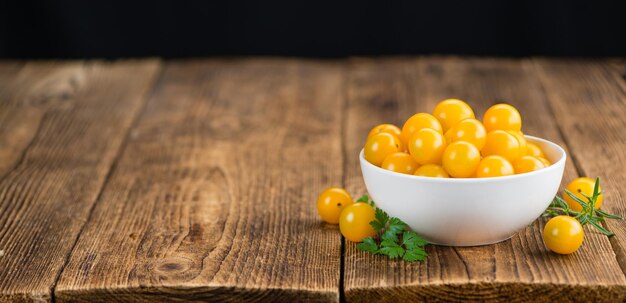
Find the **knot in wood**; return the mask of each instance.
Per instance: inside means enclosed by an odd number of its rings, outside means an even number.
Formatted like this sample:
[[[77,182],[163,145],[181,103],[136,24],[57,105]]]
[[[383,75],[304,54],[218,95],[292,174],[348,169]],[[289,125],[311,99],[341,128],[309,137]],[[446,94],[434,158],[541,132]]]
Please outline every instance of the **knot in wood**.
[[[193,260],[183,257],[168,257],[160,262],[155,268],[156,272],[162,275],[168,275],[184,273],[190,269],[193,268],[194,264]]]

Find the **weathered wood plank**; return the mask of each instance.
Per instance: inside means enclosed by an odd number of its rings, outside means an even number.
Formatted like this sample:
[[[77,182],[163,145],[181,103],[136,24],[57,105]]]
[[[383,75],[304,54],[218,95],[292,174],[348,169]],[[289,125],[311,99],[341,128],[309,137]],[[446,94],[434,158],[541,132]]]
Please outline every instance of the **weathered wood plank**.
[[[624,62],[585,61],[563,60],[536,60],[534,65],[538,71],[550,103],[556,114],[555,118],[562,130],[569,147],[576,157],[574,159],[583,174],[593,178],[600,176],[602,187],[605,191],[602,208],[626,218],[626,130],[626,88]],[[622,269],[626,272],[626,221],[608,220],[605,225],[616,234],[611,240]]]
[[[21,70],[25,63],[21,61],[8,61],[0,60],[0,92],[2,92],[6,92],[10,89],[10,85],[11,81],[18,73]],[[3,103],[4,98],[0,98],[0,103]],[[0,97],[2,94],[0,93]]]
[[[614,59],[610,59],[606,60],[606,62],[610,67],[614,74],[614,77],[623,79],[622,80],[622,81],[617,80],[623,85],[621,86],[626,85],[626,58],[612,58]]]
[[[619,301],[626,295],[626,280],[619,267],[608,238],[588,230],[585,244],[575,255],[561,256],[548,252],[542,243],[541,232],[545,221],[540,220],[509,240],[496,245],[461,248],[430,246],[428,260],[423,263],[409,265],[361,252],[350,242],[346,244],[344,281],[346,302],[396,302],[410,300],[443,301],[509,301],[513,302],[532,301],[538,302],[559,301]],[[564,145],[533,69],[519,61],[505,60],[442,58],[427,58],[420,60],[355,61],[349,71],[346,139],[347,163],[347,186],[353,192],[364,192],[357,156],[369,128],[379,123],[389,122],[399,125],[415,111],[430,112],[436,103],[444,98],[457,97],[468,101],[479,116],[496,101],[507,101],[521,110],[526,133],[543,137]],[[576,172],[570,161],[566,170],[565,180],[574,179]]]
[[[28,114],[32,114],[34,111],[24,109],[16,110],[8,106],[14,84],[14,80],[24,65],[24,62],[12,61],[0,61],[0,158],[0,178],[5,174],[8,169],[13,166],[24,147],[30,141],[27,133],[35,133],[32,129],[38,125],[35,123],[29,123]],[[20,114],[25,115],[28,117],[20,117]],[[28,122],[19,122],[26,120]]]
[[[90,63],[75,62],[65,63],[43,62],[25,64],[15,75],[0,77],[3,83],[0,90],[0,210],[0,301],[51,301],[51,291],[81,228],[84,224],[131,123],[139,111],[161,65],[156,60],[107,63],[98,62]]]
[[[313,201],[325,186],[342,184],[341,113],[343,99],[343,74],[341,66],[329,63],[282,60],[218,61],[169,62],[163,80],[140,120],[93,213],[56,288],[57,302],[102,302],[125,301],[143,302],[240,301],[275,302],[306,301],[339,301],[341,238],[337,228],[320,223]]]

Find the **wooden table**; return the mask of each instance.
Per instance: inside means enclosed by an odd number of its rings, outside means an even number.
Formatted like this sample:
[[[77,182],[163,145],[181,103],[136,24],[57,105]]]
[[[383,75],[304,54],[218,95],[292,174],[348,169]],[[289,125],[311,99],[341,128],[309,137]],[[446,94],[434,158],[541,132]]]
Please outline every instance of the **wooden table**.
[[[346,186],[355,196],[365,192],[357,160],[366,133],[373,125],[385,122],[399,124],[416,111],[431,111],[437,102],[450,96],[467,100],[479,114],[499,100],[514,104],[523,114],[525,132],[555,141],[567,149],[569,156],[564,182],[580,175],[600,176],[606,192],[603,208],[626,217],[626,64],[624,60],[571,60],[428,57],[416,58],[354,59],[331,61],[280,59],[141,60],[69,62],[0,62],[0,301],[43,301],[66,302],[242,301],[275,302],[313,301],[380,302],[459,300],[560,302],[567,301],[621,302],[626,296],[626,222],[610,221],[606,225],[618,235],[610,239],[586,227],[585,245],[574,255],[560,256],[546,251],[540,235],[545,220],[539,220],[511,239],[495,245],[461,248],[429,246],[427,262],[412,264],[390,260],[358,251],[353,243],[343,241],[337,227],[320,222],[314,202],[325,186]]]

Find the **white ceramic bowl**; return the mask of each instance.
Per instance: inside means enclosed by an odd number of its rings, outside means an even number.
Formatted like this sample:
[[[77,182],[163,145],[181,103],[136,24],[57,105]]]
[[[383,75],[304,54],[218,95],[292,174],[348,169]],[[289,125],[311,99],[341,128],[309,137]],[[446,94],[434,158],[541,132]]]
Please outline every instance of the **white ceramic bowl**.
[[[456,246],[470,246],[491,244],[506,240],[538,218],[548,206],[557,192],[564,172],[566,153],[560,146],[546,140],[526,135],[528,142],[533,142],[541,148],[552,165],[547,168],[528,173],[510,176],[490,178],[431,178],[397,173],[380,168],[365,160],[362,150],[359,156],[364,182],[371,197],[378,206],[391,216],[400,218],[408,224],[411,228],[434,244]]]

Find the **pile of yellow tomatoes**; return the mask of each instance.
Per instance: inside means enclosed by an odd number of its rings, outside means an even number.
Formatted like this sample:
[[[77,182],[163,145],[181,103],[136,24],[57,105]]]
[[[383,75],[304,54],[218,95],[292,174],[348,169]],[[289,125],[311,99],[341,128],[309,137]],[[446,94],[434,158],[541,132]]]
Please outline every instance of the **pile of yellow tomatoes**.
[[[489,108],[484,114],[482,122],[476,119],[472,109],[466,102],[456,99],[448,99],[440,102],[435,108],[432,114],[418,113],[412,116],[406,121],[401,129],[391,124],[376,125],[369,133],[364,148],[364,156],[367,161],[382,168],[400,173],[429,177],[480,178],[504,176],[529,172],[541,169],[550,165],[543,152],[538,146],[526,140],[522,131],[522,119],[517,109],[507,104],[497,104]]]

